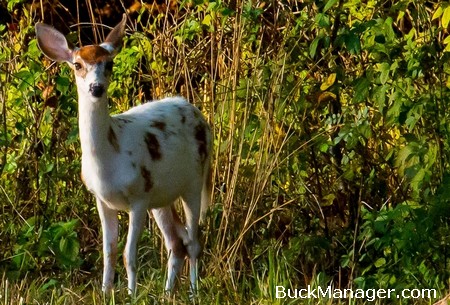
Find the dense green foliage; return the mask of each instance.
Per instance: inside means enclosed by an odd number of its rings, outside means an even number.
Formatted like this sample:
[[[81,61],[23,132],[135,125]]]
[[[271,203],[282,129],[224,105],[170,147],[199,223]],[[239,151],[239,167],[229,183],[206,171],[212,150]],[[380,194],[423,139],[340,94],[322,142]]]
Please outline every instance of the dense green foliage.
[[[212,1],[194,0],[154,10],[154,6],[143,6],[131,16],[125,46],[116,58],[110,94],[112,112],[120,112],[149,99],[180,93],[202,109],[214,130],[214,197],[203,230],[205,252],[201,260],[200,294],[206,304],[275,303],[275,286],[302,287],[306,285],[363,288],[435,288],[443,298],[450,287],[450,37],[447,30],[450,22],[450,4],[417,1],[341,0],[311,1]],[[85,285],[95,273],[95,285],[99,285],[101,266],[100,226],[92,196],[84,189],[80,180],[80,151],[78,139],[76,94],[71,73],[66,65],[54,65],[42,56],[36,45],[34,26],[40,8],[10,0],[7,7],[15,22],[0,25],[0,110],[0,269],[10,281],[19,281],[25,277],[51,279],[41,283],[40,292],[62,284]],[[141,283],[151,290],[162,291],[165,260],[159,233],[153,224],[141,243]],[[76,44],[78,36],[72,34],[68,36]],[[71,283],[64,279],[72,273]]]

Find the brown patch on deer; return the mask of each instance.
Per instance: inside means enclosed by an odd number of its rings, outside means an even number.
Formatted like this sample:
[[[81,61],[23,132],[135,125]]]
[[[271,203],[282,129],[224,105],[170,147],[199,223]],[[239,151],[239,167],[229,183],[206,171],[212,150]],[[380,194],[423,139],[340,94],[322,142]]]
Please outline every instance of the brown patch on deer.
[[[156,121],[152,122],[150,126],[158,129],[164,132],[166,128],[166,123],[161,121]]]
[[[150,171],[144,166],[141,166],[141,176],[143,177],[144,181],[144,190],[145,192],[149,192],[153,186],[153,183]]]
[[[157,138],[155,135],[155,134],[149,132],[145,134],[144,140],[147,146],[147,148],[152,159],[153,160],[157,160],[161,159],[161,157],[160,146]]]
[[[133,121],[133,120],[125,118],[123,118],[120,117],[116,119],[125,124],[132,123]]]
[[[116,261],[117,257],[117,249],[114,244],[115,243],[111,243],[109,246],[110,250],[111,248],[112,250],[110,254],[112,258],[112,261]]]
[[[184,124],[185,124],[186,120],[186,117],[185,112],[183,107],[179,106],[178,105],[178,109],[181,119],[181,123]]]
[[[195,127],[195,138],[197,141],[198,147],[198,151],[200,158],[200,159],[203,164],[208,155],[207,145],[206,134],[206,127],[204,124],[200,124]]]
[[[112,127],[113,126],[110,126],[107,137],[108,141],[114,149],[116,152],[120,152],[120,147],[118,143],[117,137]]]
[[[188,253],[183,241],[176,231],[175,226],[172,226],[172,230],[171,234],[172,238],[170,238],[171,240],[171,250],[176,257],[185,257]],[[183,224],[177,212],[176,211],[174,206],[172,206],[171,209],[174,223]]]
[[[176,257],[184,257],[187,255],[187,251],[186,247],[183,243],[182,239],[178,237],[174,238],[176,239],[171,240],[171,250]]]
[[[92,65],[95,64],[102,62],[110,58],[111,56],[110,52],[103,48],[103,47],[96,45],[91,45],[83,47],[77,52],[81,59],[82,59],[87,63]]]

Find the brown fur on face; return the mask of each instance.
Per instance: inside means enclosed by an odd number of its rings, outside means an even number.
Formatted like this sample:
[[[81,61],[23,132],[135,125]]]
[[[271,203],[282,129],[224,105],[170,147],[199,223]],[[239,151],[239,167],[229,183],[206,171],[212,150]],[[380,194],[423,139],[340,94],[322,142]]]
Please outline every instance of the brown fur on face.
[[[104,48],[100,46],[96,45],[91,45],[83,47],[81,49],[77,51],[79,57],[87,63],[92,65],[98,63],[102,62],[109,59],[111,56],[110,52],[108,51]]]

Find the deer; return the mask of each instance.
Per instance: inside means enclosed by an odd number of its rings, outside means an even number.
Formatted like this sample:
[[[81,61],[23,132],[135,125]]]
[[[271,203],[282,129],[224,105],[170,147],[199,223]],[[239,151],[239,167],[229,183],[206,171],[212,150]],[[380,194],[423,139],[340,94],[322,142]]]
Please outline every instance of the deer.
[[[147,213],[152,215],[162,233],[168,256],[165,290],[170,293],[187,257],[189,264],[190,292],[196,294],[198,272],[197,261],[202,249],[199,240],[199,223],[204,214],[211,199],[210,162],[212,148],[210,127],[199,109],[182,97],[176,96],[143,103],[119,114],[111,115],[108,110],[108,98],[107,91],[113,67],[113,59],[122,47],[127,18],[125,13],[122,19],[110,32],[104,41],[99,44],[71,47],[63,34],[51,26],[40,22],[35,25],[38,46],[45,56],[58,63],[67,63],[74,72],[78,98],[78,124],[81,149],[81,179],[88,190],[94,195],[102,229],[103,267],[102,289],[104,293],[114,291],[115,266],[118,254],[118,211],[126,211],[129,216],[128,231],[123,257],[128,283],[128,294],[135,294],[137,277],[137,245],[145,225]],[[174,205],[180,198],[185,216],[185,225],[181,220]]]

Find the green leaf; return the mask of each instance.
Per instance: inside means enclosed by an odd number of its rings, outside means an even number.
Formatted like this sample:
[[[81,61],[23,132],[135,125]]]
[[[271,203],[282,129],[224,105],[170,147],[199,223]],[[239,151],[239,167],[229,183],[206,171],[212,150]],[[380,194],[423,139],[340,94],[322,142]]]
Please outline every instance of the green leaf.
[[[346,47],[350,53],[355,54],[361,53],[360,52],[361,48],[361,44],[360,39],[358,35],[354,33],[350,33],[347,35],[345,35],[345,39],[344,40]]]
[[[380,64],[379,65],[379,69],[381,73],[380,76],[380,83],[384,85],[387,81],[389,77],[390,67],[390,66],[388,63],[384,62]]]
[[[424,183],[426,179],[426,174],[427,174],[426,170],[418,165],[405,169],[405,174],[410,180],[410,184],[411,188],[415,191],[420,191],[420,189]]]
[[[325,28],[329,28],[331,25],[330,19],[328,15],[323,13],[319,13],[318,15],[317,13],[316,19],[315,17],[316,22],[320,27]]]
[[[366,122],[364,122],[364,123],[358,126],[358,130],[361,136],[362,136],[366,139],[370,139],[370,138],[372,135],[372,131],[370,125]]]
[[[60,240],[59,245],[59,249],[61,252],[61,253],[65,254],[67,246],[67,239],[63,237]]]
[[[25,80],[32,77],[32,73],[29,70],[25,69],[23,70],[18,71],[20,72],[15,73],[15,77],[22,80]]]
[[[442,17],[442,24],[443,28],[447,28],[450,22],[450,6],[448,6],[444,11]]]
[[[12,12],[14,8],[16,5],[21,3],[25,1],[23,0],[11,0],[7,1],[7,7],[8,11]]]
[[[58,86],[68,87],[71,83],[70,79],[67,77],[61,76],[57,76],[55,82]]]
[[[202,24],[207,26],[211,26],[212,24],[212,18],[211,14],[207,14],[202,21]]]
[[[323,11],[324,13],[330,9],[332,7],[339,1],[337,0],[328,0],[328,1],[324,7]]]
[[[44,165],[40,167],[40,174],[43,174],[48,173],[52,171],[54,167],[54,163],[50,162],[52,163],[44,164]]]
[[[376,260],[374,264],[376,268],[379,268],[385,265],[386,263],[386,259],[384,258],[380,258]]]
[[[223,16],[232,16],[235,12],[235,11],[227,7],[223,8],[220,11],[220,12],[222,15]],[[223,19],[226,20],[226,18]]]
[[[370,81],[366,77],[362,77],[358,79],[357,78],[354,88],[355,93],[354,94],[354,98],[353,98],[355,103],[359,103],[363,101],[368,97],[369,93]]]
[[[444,45],[448,45],[450,42],[450,36],[448,36],[444,39],[443,43]]]
[[[386,99],[387,91],[389,87],[389,85],[383,84],[385,85],[375,87],[372,92],[372,99],[374,103],[375,107],[376,105],[378,109],[381,113],[382,112],[386,105]]]
[[[319,147],[319,151],[320,151],[324,153],[328,151],[329,147],[330,146],[326,143],[321,143]]]
[[[407,145],[401,148],[398,153],[397,157],[397,161],[396,165],[399,166],[404,163],[411,159],[411,157],[416,155],[416,153],[418,145],[416,142],[412,142]]]
[[[34,77],[33,73],[28,70],[21,70],[15,74],[15,77],[20,80],[19,82],[18,89],[21,91],[26,92],[29,87],[34,85]]]
[[[336,198],[336,197],[333,193],[329,194],[323,197],[323,202],[321,204],[322,207],[329,206],[331,206]]]
[[[441,17],[442,13],[443,15],[443,11],[444,11],[442,6],[439,6],[435,12],[434,13],[432,17],[432,21],[440,17]]]
[[[429,145],[428,150],[426,154],[425,164],[424,164],[427,169],[431,169],[437,159],[439,151],[439,147],[436,145]]]
[[[317,50],[318,45],[321,39],[321,37],[319,36],[317,37],[313,40],[313,41],[310,46],[310,57],[313,58],[315,57]]]

